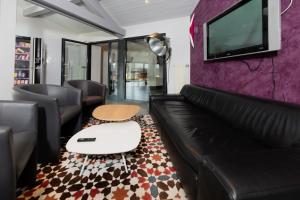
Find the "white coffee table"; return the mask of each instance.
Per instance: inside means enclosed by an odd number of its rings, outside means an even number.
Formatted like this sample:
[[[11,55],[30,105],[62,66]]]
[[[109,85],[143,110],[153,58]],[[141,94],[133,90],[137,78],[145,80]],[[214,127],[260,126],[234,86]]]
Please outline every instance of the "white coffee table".
[[[120,154],[122,155],[122,159],[127,173],[128,171],[125,158],[124,153],[134,150],[138,145],[141,139],[141,129],[138,123],[134,121],[126,121],[128,122],[107,123],[99,125],[95,125],[82,130],[76,134],[67,142],[66,149],[70,152],[86,155],[84,162],[81,169],[80,175],[82,175],[89,155],[95,155]],[[77,142],[77,138],[96,138],[96,142]]]

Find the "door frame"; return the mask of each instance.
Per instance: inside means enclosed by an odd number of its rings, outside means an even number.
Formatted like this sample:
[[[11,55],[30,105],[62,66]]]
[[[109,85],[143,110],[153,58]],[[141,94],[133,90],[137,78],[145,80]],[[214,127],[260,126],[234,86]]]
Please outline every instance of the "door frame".
[[[168,77],[167,70],[166,58],[167,57],[163,56],[163,62],[158,64],[161,64],[163,68],[163,94],[167,94],[167,75]],[[124,75],[126,76],[126,72],[127,54],[127,43],[128,41],[132,41],[144,39],[149,35],[145,35],[141,36],[131,37],[125,38],[125,51],[124,49],[125,60],[124,65],[125,63],[124,69],[125,67],[125,73]],[[124,99],[126,99],[126,78],[125,76],[124,82],[125,80],[124,93]],[[166,36],[166,33],[159,33],[163,36]],[[158,61],[160,60],[159,58]]]
[[[100,44],[107,43],[109,47],[108,58],[109,61],[110,59],[111,43],[116,42],[118,43],[118,84],[119,100],[126,100],[126,82],[125,84],[126,78],[126,72],[127,52],[127,41],[131,41],[143,39],[149,35],[141,35],[143,36],[129,37],[121,39],[115,39],[111,40],[99,41],[88,43],[91,45],[96,45]],[[167,75],[168,77],[167,70],[167,66],[166,59],[164,56],[163,60],[163,64],[162,62],[161,64],[163,68],[163,93],[166,94],[167,92]],[[110,61],[108,64],[109,68],[108,70],[110,70],[110,63],[111,65]],[[166,33],[161,33],[161,35],[166,36]],[[110,71],[109,74],[110,76]]]
[[[70,42],[82,44],[87,45],[87,80],[91,80],[91,50],[92,45],[96,45],[100,44],[107,43],[109,48],[108,53],[108,76],[110,76],[111,65],[110,60],[111,49],[111,45],[114,41],[118,43],[118,100],[126,100],[126,73],[127,51],[127,41],[131,41],[143,39],[149,35],[141,35],[143,36],[130,37],[119,39],[108,40],[102,41],[90,42],[88,43],[69,39],[63,38],[62,39],[62,46],[61,69],[61,84],[62,86],[65,80],[64,75],[65,48],[66,42]],[[162,60],[164,61],[161,64],[163,68],[163,93],[166,94],[168,85],[167,84],[167,76],[168,76],[167,72],[167,68],[166,57],[164,56]],[[161,35],[166,36],[166,34],[164,33],[160,33]],[[109,84],[108,87],[110,86]]]
[[[117,100],[120,101],[124,100],[125,98],[125,86],[126,88],[125,81],[125,75],[124,68],[126,65],[126,54],[124,54],[125,52],[125,44],[124,39],[116,39],[112,40],[108,40],[95,42],[88,43],[91,45],[108,44],[108,80],[110,79],[111,75],[111,71],[112,63],[110,62],[111,58],[111,49],[112,43],[117,43],[118,45],[118,54],[117,58],[118,60],[117,78],[118,85],[117,88],[118,93],[117,96]],[[111,83],[109,80],[108,83],[107,87],[110,88],[111,88]]]
[[[66,46],[66,42],[71,42],[81,44],[87,45],[87,75],[86,79],[89,80],[91,79],[91,44],[89,43],[79,41],[63,38],[62,39],[62,46],[61,63],[61,85],[63,85],[65,80],[64,74],[65,72],[64,63],[65,65],[65,55],[66,51],[65,50]]]
[[[118,77],[117,75],[118,82],[119,83],[119,70],[121,65],[122,65],[119,60],[120,42],[119,41],[121,40],[117,39],[115,40],[110,40],[98,42],[93,42],[89,43],[91,46],[96,45],[107,44],[108,48],[108,77],[108,82],[107,86],[108,90],[110,90],[111,86],[111,83],[110,78],[112,74],[111,70],[112,64],[110,61],[111,59],[111,51],[112,43],[117,43],[118,45],[118,67],[117,71]],[[100,79],[103,80],[103,75],[102,73]],[[119,96],[118,94],[118,99],[120,99]],[[118,92],[120,88],[118,87],[118,88]],[[103,68],[101,71],[103,72]],[[109,92],[111,91],[107,91]]]

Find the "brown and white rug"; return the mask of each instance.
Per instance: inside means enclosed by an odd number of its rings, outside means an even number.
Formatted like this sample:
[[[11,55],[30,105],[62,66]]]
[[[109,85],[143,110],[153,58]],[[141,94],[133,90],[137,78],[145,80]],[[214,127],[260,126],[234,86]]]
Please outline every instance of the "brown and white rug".
[[[127,164],[130,171],[126,174],[120,155],[96,156],[89,158],[87,166],[83,176],[79,176],[80,170],[84,159],[84,155],[73,154],[69,153],[63,148],[61,152],[61,158],[59,164],[38,165],[37,184],[31,188],[24,188],[20,189],[17,195],[17,200],[32,199],[43,199],[47,200],[70,199],[95,199],[108,200],[112,199],[121,200],[127,199],[132,200],[141,199],[145,200],[158,199],[168,199],[177,200],[186,199],[186,197],[179,180],[176,175],[176,172],[161,141],[156,128],[150,116],[146,115],[132,118],[140,124],[142,131],[142,139],[137,149],[126,156]],[[90,126],[104,122],[91,118],[84,127]]]

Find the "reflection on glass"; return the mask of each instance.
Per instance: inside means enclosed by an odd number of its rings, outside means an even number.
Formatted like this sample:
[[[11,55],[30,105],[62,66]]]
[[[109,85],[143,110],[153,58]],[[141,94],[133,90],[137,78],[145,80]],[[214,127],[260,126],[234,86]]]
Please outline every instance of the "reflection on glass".
[[[99,43],[100,51],[100,73],[101,77],[100,78],[100,82],[107,86],[109,85],[108,82],[109,82],[108,78],[109,68],[109,54],[109,44],[107,43],[101,43],[100,45]]]
[[[147,101],[149,97],[150,90],[153,91],[157,90],[161,92],[163,88],[163,67],[158,64],[157,57],[149,48],[143,39],[132,41],[127,41],[127,52],[126,75],[126,99],[134,100]]]
[[[118,43],[116,42],[112,42],[111,45],[110,60],[109,59],[110,66],[109,73],[109,94],[115,96],[119,95],[118,94],[118,86],[117,88],[118,82]]]
[[[87,45],[68,41],[66,41],[65,46],[65,57],[64,72],[65,80],[86,80],[87,78]]]

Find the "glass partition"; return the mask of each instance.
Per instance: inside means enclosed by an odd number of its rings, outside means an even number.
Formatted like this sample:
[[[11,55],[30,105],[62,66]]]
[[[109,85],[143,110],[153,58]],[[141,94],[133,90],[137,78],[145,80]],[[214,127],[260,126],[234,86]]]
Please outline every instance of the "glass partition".
[[[112,42],[110,43],[109,62],[109,71],[108,69],[109,75],[109,94],[111,97],[112,98],[117,98],[118,96],[118,42]]]
[[[135,40],[127,40],[127,51],[126,74],[126,99],[133,100],[144,101],[148,101],[150,91],[158,90],[162,92],[163,88],[163,65],[159,64],[157,57],[149,48],[146,42],[142,39]]]
[[[86,44],[79,43],[72,41],[65,41],[64,44],[64,55],[63,80],[87,80],[87,73],[88,55],[87,51],[88,49],[88,45]]]

